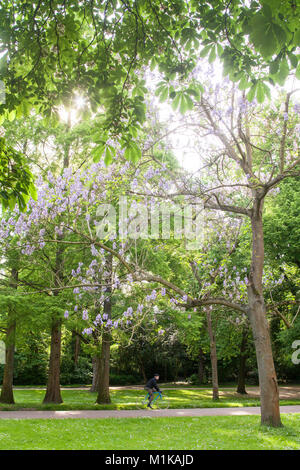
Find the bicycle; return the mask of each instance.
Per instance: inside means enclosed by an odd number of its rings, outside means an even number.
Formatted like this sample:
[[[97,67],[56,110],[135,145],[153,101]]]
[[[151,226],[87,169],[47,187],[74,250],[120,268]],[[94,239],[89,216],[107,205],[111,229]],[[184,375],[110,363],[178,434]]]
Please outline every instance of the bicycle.
[[[160,392],[156,391],[158,392],[153,392],[153,399],[151,403],[152,408],[155,409],[168,409],[170,405],[169,400],[165,395]],[[147,407],[149,400],[149,393],[147,393],[145,397],[141,400],[139,399],[137,402],[137,407],[140,409],[148,408]]]

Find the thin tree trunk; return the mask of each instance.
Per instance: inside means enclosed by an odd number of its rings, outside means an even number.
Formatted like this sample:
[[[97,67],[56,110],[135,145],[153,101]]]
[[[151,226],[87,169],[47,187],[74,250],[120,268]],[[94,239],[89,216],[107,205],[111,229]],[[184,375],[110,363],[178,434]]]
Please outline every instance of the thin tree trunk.
[[[217,354],[215,337],[212,325],[211,315],[209,311],[207,311],[206,314],[207,324],[207,328],[209,336],[210,344],[210,353],[212,372],[212,380],[213,396],[213,400],[219,400],[219,392],[218,377],[217,358]]]
[[[142,373],[143,381],[146,382],[147,382],[147,377],[145,371],[144,364],[142,359],[140,359],[139,363],[140,369],[141,375]]]
[[[96,403],[101,404],[111,403],[109,388],[110,360],[110,354],[111,334],[106,328],[103,332],[102,337],[101,355],[100,362],[100,372],[98,394],[97,398]],[[112,259],[112,254],[108,252],[106,260],[106,271],[109,273],[106,280],[108,286],[106,289],[106,297],[104,301],[103,312],[107,315],[107,319],[111,319],[112,306],[111,297],[111,293]]]
[[[60,383],[60,370],[61,348],[61,321],[59,320],[52,319],[51,340],[50,356],[48,376],[46,393],[43,402],[46,403],[62,403],[63,401],[61,396]],[[55,287],[60,287],[63,283],[63,273],[64,251],[63,244],[58,243],[56,249],[55,272],[55,278],[54,283]],[[70,142],[67,141],[64,149],[63,170],[69,167],[70,146]],[[71,112],[68,113],[68,121],[66,127],[66,134],[70,133],[71,123]],[[57,235],[57,239],[61,240],[63,236]],[[58,295],[58,291],[55,291],[54,295]]]
[[[62,400],[60,388],[60,369],[61,347],[61,320],[57,320],[53,318],[52,320],[51,339],[50,356],[48,377],[46,393],[44,399],[44,403],[62,403]],[[63,253],[64,249],[63,246],[58,246],[56,249],[55,281],[55,287],[59,287],[62,282],[63,284]],[[58,291],[55,291],[54,295],[58,295]],[[63,238],[58,235],[58,239]]]
[[[248,332],[246,328],[244,328],[242,332],[242,337],[240,349],[239,368],[238,374],[237,393],[242,394],[247,394],[247,392],[245,386],[246,371],[247,353],[247,340]]]
[[[5,353],[5,361],[3,381],[0,398],[0,402],[8,404],[14,404],[13,385],[14,360],[15,338],[16,326],[16,322],[13,320],[9,325],[7,329],[5,344],[6,344]]]
[[[252,226],[252,256],[250,273],[248,287],[247,285],[249,304],[249,316],[252,329],[256,352],[260,388],[261,410],[261,424],[276,427],[281,426],[279,403],[279,396],[277,380],[274,364],[271,343],[268,321],[267,321],[265,304],[263,295],[262,280],[264,260],[264,246],[263,233],[262,210],[263,202],[257,199],[254,204],[253,212],[251,220]]]
[[[92,359],[93,372],[93,376],[92,385],[90,389],[90,392],[97,392],[99,388],[100,367],[100,355],[95,355]]]
[[[16,331],[16,320],[12,311],[9,311],[8,316],[7,325],[7,329],[5,343],[5,360],[3,381],[0,398],[0,402],[8,404],[14,404],[13,384],[14,364],[15,339]],[[11,273],[11,287],[17,289],[18,285],[18,271],[16,268],[12,268]]]
[[[203,350],[200,346],[199,350],[198,365],[198,378],[199,384],[203,384],[204,382],[204,355]]]
[[[78,334],[77,335],[75,331],[73,334],[74,338],[74,355],[73,357],[74,361],[74,365],[77,366],[80,352],[81,340]]]
[[[51,346],[49,368],[47,386],[46,393],[43,402],[46,403],[62,403],[63,401],[61,396],[60,385],[60,370],[61,348],[61,321],[57,321],[52,325],[51,336]]]

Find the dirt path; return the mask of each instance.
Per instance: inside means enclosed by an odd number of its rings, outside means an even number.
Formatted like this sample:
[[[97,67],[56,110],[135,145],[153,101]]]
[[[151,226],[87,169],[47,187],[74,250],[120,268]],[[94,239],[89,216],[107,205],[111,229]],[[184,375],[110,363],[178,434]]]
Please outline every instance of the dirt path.
[[[85,419],[114,418],[140,418],[149,417],[153,418],[158,417],[190,417],[213,416],[235,416],[256,415],[260,415],[260,407],[233,407],[231,408],[209,408],[187,409],[149,410],[88,410],[56,411],[4,411],[0,412],[0,419],[64,419],[62,418]],[[300,405],[294,405],[292,406],[280,406],[281,413],[300,413]]]

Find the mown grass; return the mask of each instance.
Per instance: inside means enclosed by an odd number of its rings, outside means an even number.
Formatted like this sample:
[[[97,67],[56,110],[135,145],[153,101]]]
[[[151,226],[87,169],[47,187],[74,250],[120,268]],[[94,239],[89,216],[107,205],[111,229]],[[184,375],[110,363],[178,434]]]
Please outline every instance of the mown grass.
[[[88,419],[76,419],[4,420],[0,421],[0,449],[5,450],[113,450],[194,450],[295,450],[300,449],[300,414],[287,414],[282,416],[284,428],[269,428],[260,426],[258,416],[247,416],[180,418],[124,418]]]
[[[14,390],[15,401],[15,405],[0,404],[0,410],[16,410],[26,408],[40,410],[69,410],[100,409],[136,409],[138,400],[142,400],[145,395],[144,390],[111,390],[111,397],[112,403],[107,405],[95,405],[96,393],[91,393],[87,390],[62,390],[63,404],[43,404],[42,402],[46,391],[39,389],[34,390]],[[239,395],[232,391],[226,390],[220,391],[220,401],[212,401],[212,394],[211,390],[205,389],[175,389],[173,390],[168,390],[164,393],[168,396],[170,403],[170,408],[197,408],[251,406],[259,406],[260,402],[258,397],[244,396]],[[281,405],[291,405],[300,404],[300,399],[290,399],[286,400],[281,400]]]

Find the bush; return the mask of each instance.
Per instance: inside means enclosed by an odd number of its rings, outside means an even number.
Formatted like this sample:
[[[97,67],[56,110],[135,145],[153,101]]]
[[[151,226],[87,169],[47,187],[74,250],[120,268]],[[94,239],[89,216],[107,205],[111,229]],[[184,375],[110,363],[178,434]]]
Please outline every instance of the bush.
[[[46,355],[31,355],[20,352],[21,353],[16,352],[15,355],[14,380],[14,385],[43,385],[47,382],[47,377],[46,373],[47,365],[48,360]]]
[[[198,385],[199,383],[199,378],[197,374],[195,373],[193,374],[189,377],[187,378],[187,382],[192,385]]]
[[[83,384],[81,385],[91,384],[93,375],[92,368],[91,360],[86,357],[79,357],[77,365],[75,365],[73,360],[69,357],[63,357],[61,365],[61,371],[60,382],[62,385]]]
[[[140,384],[142,381],[141,377],[140,377],[136,375],[120,374],[110,373],[110,385],[116,385],[114,386],[123,385],[131,385]]]

